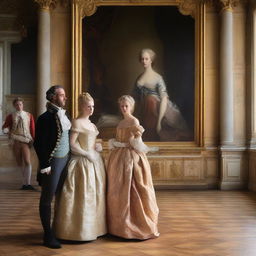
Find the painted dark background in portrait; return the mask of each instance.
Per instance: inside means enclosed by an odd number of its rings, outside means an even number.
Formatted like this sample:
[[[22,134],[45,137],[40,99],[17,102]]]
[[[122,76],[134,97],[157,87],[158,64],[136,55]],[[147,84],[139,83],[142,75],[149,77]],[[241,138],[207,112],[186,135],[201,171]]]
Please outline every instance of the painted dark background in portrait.
[[[135,82],[139,74],[143,73],[143,68],[139,61],[139,53],[142,48],[150,48],[155,51],[157,56],[153,67],[163,78],[166,84],[170,100],[176,103],[188,125],[192,135],[194,132],[194,108],[195,92],[194,88],[195,58],[195,28],[194,19],[189,16],[181,15],[176,6],[154,7],[125,7],[99,7],[96,13],[92,16],[83,19],[83,68],[82,72],[83,80],[83,90],[90,92],[95,99],[95,107],[94,122],[97,122],[102,115],[107,114],[105,121],[110,120],[106,126],[114,126],[117,119],[118,111],[117,98],[124,94],[131,94],[135,85]],[[103,133],[105,136],[109,133]]]

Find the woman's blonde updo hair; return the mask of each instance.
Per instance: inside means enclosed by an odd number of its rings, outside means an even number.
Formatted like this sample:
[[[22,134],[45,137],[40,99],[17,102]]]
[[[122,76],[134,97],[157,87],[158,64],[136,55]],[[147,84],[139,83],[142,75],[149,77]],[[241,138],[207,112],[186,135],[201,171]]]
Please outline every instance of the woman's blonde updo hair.
[[[140,53],[139,57],[139,61],[141,61],[141,58],[144,53],[148,53],[152,62],[153,63],[156,57],[156,53],[151,49],[147,48],[145,48],[141,50]]]
[[[135,105],[135,101],[133,97],[129,95],[124,95],[120,97],[119,97],[118,101],[119,105],[124,101],[128,101],[130,103],[132,112],[134,111]]]
[[[90,94],[86,92],[81,93],[78,97],[78,104],[79,112],[83,111],[82,110],[82,107],[84,104],[89,102],[90,101],[94,101],[94,100]]]

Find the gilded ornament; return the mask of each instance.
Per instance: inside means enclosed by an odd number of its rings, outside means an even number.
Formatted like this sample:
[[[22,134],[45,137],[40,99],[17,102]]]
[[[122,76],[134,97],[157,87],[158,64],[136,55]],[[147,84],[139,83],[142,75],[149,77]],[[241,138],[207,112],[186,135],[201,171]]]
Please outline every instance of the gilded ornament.
[[[193,0],[177,0],[179,11],[184,15],[191,15],[194,19],[195,17],[197,2],[199,1]]]
[[[84,17],[93,15],[96,11],[97,9],[96,0],[74,0],[74,3],[77,4],[78,8],[79,8],[81,17],[84,18]]]

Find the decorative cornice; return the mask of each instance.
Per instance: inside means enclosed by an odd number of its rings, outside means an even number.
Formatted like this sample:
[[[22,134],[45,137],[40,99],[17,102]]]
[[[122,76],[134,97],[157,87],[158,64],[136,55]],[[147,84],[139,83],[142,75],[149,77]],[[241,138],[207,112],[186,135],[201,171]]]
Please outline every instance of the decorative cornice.
[[[73,0],[73,2],[78,8],[80,12],[81,17],[89,16],[93,15],[96,11],[97,10],[97,6],[102,5],[116,5],[114,4],[120,5],[120,0],[119,1],[111,0],[106,1],[100,0]],[[204,0],[169,0],[171,1],[165,0],[165,1],[161,1],[161,5],[163,5],[166,3],[170,3],[173,5],[177,5],[179,9],[180,12],[184,15],[190,15],[195,18],[196,9],[198,3]],[[157,7],[158,3],[158,0],[124,0],[122,4],[123,5],[133,5],[137,4],[141,6],[142,5],[147,5],[154,6],[154,3]],[[37,1],[39,0],[34,0]]]
[[[55,7],[57,3],[57,0],[33,0],[37,3],[38,3],[41,9],[49,10],[51,7]]]
[[[197,2],[198,2],[200,1],[192,0],[177,0],[178,6],[179,11],[184,15],[191,15],[194,19],[195,17]]]

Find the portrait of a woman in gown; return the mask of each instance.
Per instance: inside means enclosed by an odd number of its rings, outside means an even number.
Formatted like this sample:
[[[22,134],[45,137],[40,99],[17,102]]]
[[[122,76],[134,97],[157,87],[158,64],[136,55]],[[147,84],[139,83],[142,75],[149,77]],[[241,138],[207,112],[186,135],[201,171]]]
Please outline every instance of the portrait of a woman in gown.
[[[170,100],[169,97],[164,80],[161,75],[156,72],[152,67],[156,56],[155,52],[150,49],[142,49],[139,56],[140,61],[144,68],[143,73],[139,75],[136,81],[135,87],[133,91],[133,95],[136,100],[137,107],[136,109],[136,113],[141,121],[142,125],[145,129],[143,136],[143,139],[147,141],[190,141],[193,137],[177,105]]]

